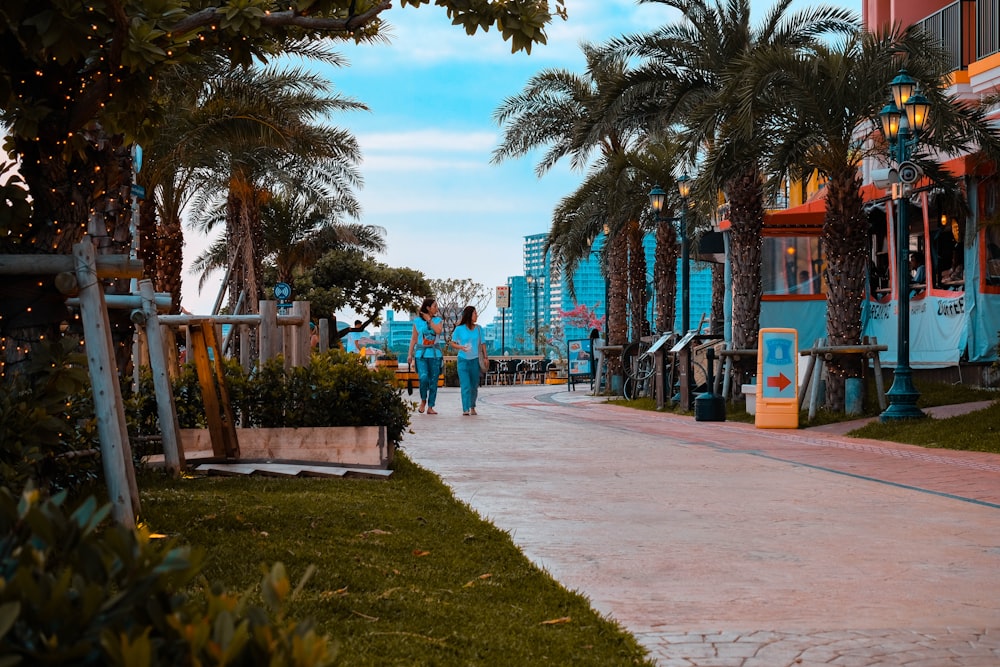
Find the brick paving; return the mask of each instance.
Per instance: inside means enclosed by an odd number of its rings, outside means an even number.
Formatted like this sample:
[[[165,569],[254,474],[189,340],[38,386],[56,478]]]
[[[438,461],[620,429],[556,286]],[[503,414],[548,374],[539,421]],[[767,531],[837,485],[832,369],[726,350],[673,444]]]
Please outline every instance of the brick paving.
[[[995,667],[1000,664],[1000,455],[954,452],[848,438],[825,430],[764,430],[732,422],[696,422],[691,418],[629,410],[559,386],[483,387],[476,416],[462,416],[457,388],[439,391],[438,416],[415,414],[403,450],[417,463],[439,474],[458,497],[512,536],[527,556],[567,587],[586,596],[594,608],[628,629],[662,667],[925,666]]]

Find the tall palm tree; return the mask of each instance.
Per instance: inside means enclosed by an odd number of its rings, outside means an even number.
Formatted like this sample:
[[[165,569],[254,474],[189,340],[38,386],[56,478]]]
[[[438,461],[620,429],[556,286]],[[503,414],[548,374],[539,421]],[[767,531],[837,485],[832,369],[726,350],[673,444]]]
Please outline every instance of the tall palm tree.
[[[625,36],[609,42],[607,53],[612,58],[637,58],[640,62],[621,81],[605,112],[659,132],[664,128],[679,128],[692,162],[710,147],[728,156],[700,175],[695,190],[700,198],[714,200],[716,191],[724,191],[730,203],[733,310],[732,344],[737,348],[756,347],[761,293],[760,271],[764,198],[763,183],[754,134],[719,145],[733,112],[734,83],[743,58],[751,51],[779,44],[795,47],[805,45],[828,31],[854,29],[858,20],[846,10],[822,6],[787,15],[791,0],[778,0],[757,27],[751,26],[750,0],[708,3],[704,0],[642,0],[666,5],[681,10],[682,20],[645,34]]]
[[[260,214],[264,262],[274,268],[278,280],[292,284],[297,274],[312,267],[320,257],[332,250],[348,250],[369,253],[385,253],[385,230],[380,227],[355,223],[345,223],[327,211],[322,201],[308,201],[287,193],[279,193],[272,196],[260,209]],[[203,286],[214,272],[227,266],[228,258],[228,245],[226,237],[220,237],[192,262],[192,270],[199,274],[199,287]],[[218,211],[218,217],[224,216],[224,211]]]
[[[220,87],[224,86],[233,103],[254,97],[256,92],[249,89],[240,94],[232,94],[234,86],[242,85],[251,89],[257,85],[257,78],[238,78],[229,61],[217,55],[209,54],[196,62],[179,65],[159,78],[154,90],[158,108],[165,110],[158,120],[158,129],[154,140],[145,147],[145,166],[138,176],[150,196],[142,203],[139,249],[148,276],[154,278],[157,291],[167,291],[173,295],[174,308],[178,308],[181,300],[183,231],[182,211],[213,171],[212,161],[216,155],[220,124],[243,115],[234,112],[232,107],[210,105]],[[273,46],[273,55],[292,56],[335,67],[346,65],[344,58],[326,44],[299,40]],[[221,113],[223,117],[213,116],[211,109]],[[257,150],[257,145],[248,145],[248,150]],[[247,109],[246,114],[252,114],[255,110]]]
[[[903,66],[920,81],[923,92],[933,104],[931,129],[921,137],[921,147],[933,147],[946,154],[968,149],[976,144],[995,155],[1000,143],[1000,131],[986,123],[981,109],[958,104],[944,93],[949,67],[937,40],[920,29],[894,27],[873,33],[859,32],[835,45],[816,43],[806,48],[759,51],[746,59],[737,119],[744,134],[760,130],[759,118],[766,118],[763,135],[772,139],[764,146],[771,174],[803,180],[816,171],[827,181],[826,210],[822,237],[827,260],[827,335],[831,345],[855,345],[861,343],[862,311],[870,237],[861,194],[860,164],[869,157],[883,158],[886,151],[877,116],[888,98],[888,84]],[[843,379],[861,376],[863,369],[859,360],[834,360],[828,367],[827,408],[843,411]],[[936,162],[917,156],[925,163],[925,171],[946,188],[953,179],[942,173]]]
[[[547,147],[535,169],[540,177],[565,157],[576,170],[591,169],[584,183],[577,192],[563,200],[555,212],[547,247],[569,276],[578,263],[589,255],[591,242],[607,224],[609,248],[617,248],[616,236],[622,233],[628,222],[638,220],[635,197],[625,206],[618,205],[629,199],[606,184],[630,176],[627,169],[627,152],[641,139],[639,133],[616,125],[613,118],[603,113],[603,95],[623,73],[626,60],[605,57],[591,44],[581,46],[587,61],[586,73],[582,75],[559,69],[544,70],[530,79],[521,93],[506,99],[494,113],[494,120],[504,128],[503,138],[491,157],[494,163],[525,155],[541,147]],[[602,258],[604,274],[610,278],[608,299],[609,343],[623,344],[628,336],[627,328],[613,325],[623,320],[613,309],[624,308],[628,295],[627,282],[621,286],[608,262],[607,254]],[[622,262],[632,270],[646,270],[634,262],[628,262],[627,241]],[[645,281],[645,275],[629,282]]]
[[[197,136],[203,140],[202,188],[191,207],[201,212],[195,221],[208,231],[223,219],[226,227],[227,265],[231,268],[229,290],[231,308],[243,292],[248,312],[256,312],[258,298],[262,297],[261,266],[265,251],[260,212],[275,190],[283,188],[327,203],[329,210],[356,218],[361,209],[352,191],[362,182],[359,172],[360,150],[351,133],[321,124],[317,121],[335,111],[366,108],[360,103],[329,93],[330,84],[320,76],[295,68],[282,69],[264,68],[228,72],[210,82],[209,92],[200,104]],[[223,200],[225,216],[214,215]]]

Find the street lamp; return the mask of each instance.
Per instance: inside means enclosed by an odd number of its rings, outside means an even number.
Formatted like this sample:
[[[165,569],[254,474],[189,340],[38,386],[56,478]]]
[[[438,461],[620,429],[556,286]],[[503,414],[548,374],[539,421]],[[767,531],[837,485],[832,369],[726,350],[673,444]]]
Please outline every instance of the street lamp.
[[[685,173],[680,176],[677,180],[678,191],[681,198],[681,212],[679,218],[671,219],[677,221],[679,226],[681,246],[681,269],[682,315],[681,319],[682,331],[686,334],[690,328],[690,292],[689,249],[686,219],[687,200],[690,194],[691,185],[689,176]],[[663,222],[662,213],[666,200],[666,193],[659,185],[655,185],[649,194],[650,204],[658,222]]]
[[[538,289],[539,277],[530,275],[526,277],[526,279],[529,285],[532,285],[534,294],[534,329],[533,333],[534,347],[534,354],[538,355]]]
[[[909,240],[907,202],[911,186],[920,171],[909,160],[925,126],[930,106],[926,98],[916,91],[916,81],[907,75],[905,69],[901,69],[890,85],[893,100],[880,112],[883,133],[890,145],[890,156],[896,163],[901,182],[893,185],[892,199],[897,201],[896,265],[899,308],[897,326],[897,359],[892,386],[887,393],[889,405],[880,416],[881,422],[919,418],[926,416],[916,405],[919,394],[912,382],[912,371],[909,364],[910,279],[909,272]]]

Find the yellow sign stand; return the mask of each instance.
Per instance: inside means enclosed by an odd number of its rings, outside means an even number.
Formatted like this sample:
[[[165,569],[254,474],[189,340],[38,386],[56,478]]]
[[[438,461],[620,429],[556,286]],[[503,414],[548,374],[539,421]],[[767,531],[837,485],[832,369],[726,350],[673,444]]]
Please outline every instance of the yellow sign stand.
[[[797,330],[784,328],[766,328],[759,331],[757,362],[757,379],[755,424],[757,428],[798,428],[799,409],[798,404],[798,367]]]

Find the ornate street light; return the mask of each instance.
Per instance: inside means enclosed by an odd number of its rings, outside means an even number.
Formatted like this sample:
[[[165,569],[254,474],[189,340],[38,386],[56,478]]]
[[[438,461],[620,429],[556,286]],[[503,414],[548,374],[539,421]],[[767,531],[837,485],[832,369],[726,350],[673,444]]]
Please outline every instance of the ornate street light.
[[[880,113],[883,133],[890,145],[890,158],[896,162],[900,183],[893,188],[893,199],[897,201],[896,264],[898,299],[897,342],[897,359],[892,386],[887,393],[890,405],[880,416],[881,421],[921,418],[926,415],[915,405],[920,395],[912,382],[912,370],[910,366],[909,339],[910,306],[908,202],[911,187],[921,171],[909,160],[926,125],[930,105],[926,98],[916,91],[916,81],[907,75],[905,69],[901,69],[890,85],[893,100]]]

